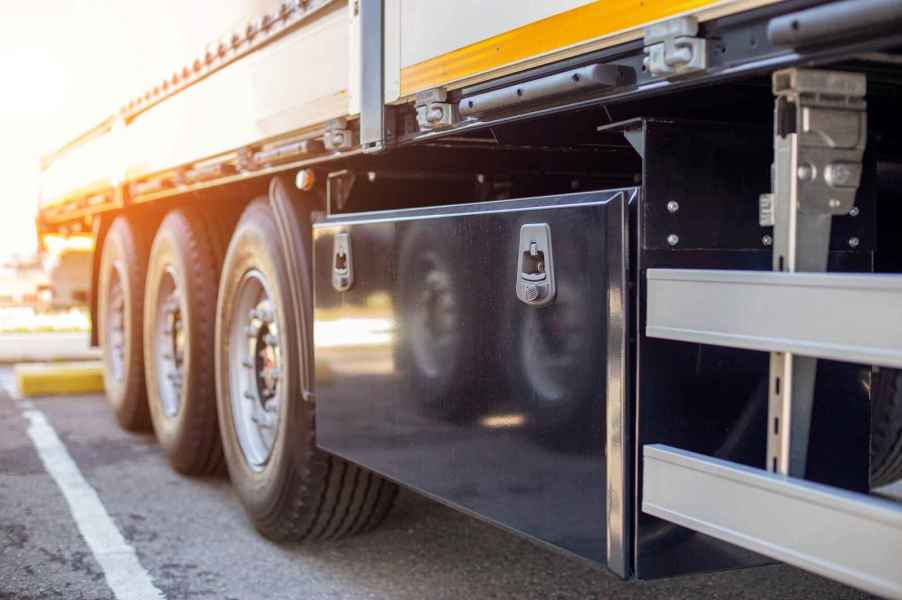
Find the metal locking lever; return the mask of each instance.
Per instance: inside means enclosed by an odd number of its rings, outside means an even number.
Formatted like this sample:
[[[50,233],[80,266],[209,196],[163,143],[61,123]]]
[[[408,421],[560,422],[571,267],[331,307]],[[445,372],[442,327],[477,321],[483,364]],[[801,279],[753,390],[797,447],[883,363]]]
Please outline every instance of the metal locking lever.
[[[546,223],[539,224],[526,224],[521,227],[519,237],[516,288],[517,297],[526,304],[534,306],[544,306],[554,299],[556,293],[550,229]]]
[[[333,259],[332,284],[335,289],[340,292],[344,292],[351,288],[354,280],[350,233],[344,232],[340,232],[335,234],[333,246]]]

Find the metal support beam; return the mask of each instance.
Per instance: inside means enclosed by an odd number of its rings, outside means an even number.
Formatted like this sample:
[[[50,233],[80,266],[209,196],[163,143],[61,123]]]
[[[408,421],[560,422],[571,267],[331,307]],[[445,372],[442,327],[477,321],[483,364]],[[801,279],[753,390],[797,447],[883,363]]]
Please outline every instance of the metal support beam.
[[[853,206],[862,171],[861,163],[866,139],[866,114],[865,109],[866,77],[860,74],[814,70],[789,69],[773,73],[773,90],[776,97],[774,143],[773,193],[761,197],[761,223],[774,225],[773,270],[784,272],[824,272],[827,265],[832,215],[847,214]],[[814,358],[775,353],[771,356],[768,449],[767,465],[772,471],[804,477],[817,364]]]
[[[648,296],[646,334],[651,337],[794,355],[796,359],[805,356],[898,368],[902,368],[902,275],[862,273],[786,273],[759,271],[682,269],[647,269]]]
[[[899,567],[899,558],[902,554],[902,504],[800,480],[662,445],[647,445],[643,447],[644,465],[642,511],[657,517],[887,598],[902,598],[902,571]]]

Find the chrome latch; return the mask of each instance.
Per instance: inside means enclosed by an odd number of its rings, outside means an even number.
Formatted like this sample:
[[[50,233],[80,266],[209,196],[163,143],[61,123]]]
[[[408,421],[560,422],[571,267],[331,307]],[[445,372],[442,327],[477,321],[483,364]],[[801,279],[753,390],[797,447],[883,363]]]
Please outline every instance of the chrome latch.
[[[556,292],[550,228],[546,223],[539,224],[526,224],[521,227],[519,240],[517,269],[516,292],[517,297],[526,304],[534,306],[541,306],[549,303],[554,299]]]
[[[435,88],[417,93],[415,104],[418,126],[421,131],[428,131],[452,126],[455,121],[454,106],[447,101],[447,91],[443,88]]]
[[[337,291],[342,292],[349,290],[352,286],[354,281],[353,273],[352,250],[350,235],[348,232],[340,232],[335,234],[333,245],[333,254],[332,285]]]
[[[684,16],[651,25],[644,30],[645,55],[643,62],[648,73],[653,77],[670,77],[683,75],[705,70],[707,66],[707,47],[705,39],[697,37],[699,27],[697,18],[690,16]]]

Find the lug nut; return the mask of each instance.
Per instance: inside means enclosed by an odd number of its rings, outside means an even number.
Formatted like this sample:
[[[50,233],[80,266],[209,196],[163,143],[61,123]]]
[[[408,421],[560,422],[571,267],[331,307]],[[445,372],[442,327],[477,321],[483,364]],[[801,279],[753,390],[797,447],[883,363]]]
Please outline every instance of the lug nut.
[[[857,206],[853,206],[850,210],[848,214],[849,214],[849,216],[855,217],[859,215],[860,214],[860,210]]]
[[[765,247],[769,247],[773,245],[773,240],[771,236],[769,235],[764,235],[762,238],[762,243]]]
[[[860,241],[858,237],[853,237],[848,240],[848,245],[852,248],[856,248],[860,245]]]
[[[668,212],[672,214],[677,212],[679,209],[679,203],[676,201],[671,200],[667,203],[666,207],[668,211]]]
[[[679,242],[679,236],[675,234],[670,234],[667,238],[667,242],[671,247],[676,246]]]

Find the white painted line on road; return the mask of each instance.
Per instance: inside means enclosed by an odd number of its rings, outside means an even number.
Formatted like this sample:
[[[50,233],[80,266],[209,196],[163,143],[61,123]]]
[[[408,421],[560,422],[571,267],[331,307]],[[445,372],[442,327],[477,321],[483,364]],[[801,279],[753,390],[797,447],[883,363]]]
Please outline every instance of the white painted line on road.
[[[63,493],[80,532],[104,573],[107,583],[118,600],[164,600],[165,596],[153,583],[149,574],[140,563],[133,547],[127,543],[103,505],[97,493],[84,478],[68,451],[42,412],[33,407],[33,403],[22,402],[23,414],[29,422],[27,432],[34,444],[47,471]]]

